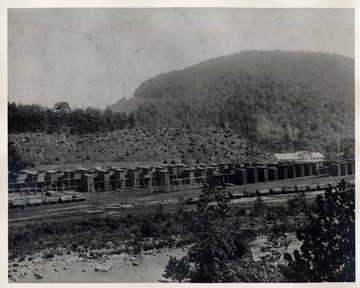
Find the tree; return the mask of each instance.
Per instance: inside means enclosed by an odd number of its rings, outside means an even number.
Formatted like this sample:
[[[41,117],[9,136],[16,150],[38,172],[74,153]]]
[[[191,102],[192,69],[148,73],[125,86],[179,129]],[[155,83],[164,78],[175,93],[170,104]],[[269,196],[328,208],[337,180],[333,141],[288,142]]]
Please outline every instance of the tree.
[[[8,102],[8,134],[17,132],[19,123],[19,112],[16,103],[12,103]]]
[[[64,114],[70,114],[72,110],[71,109],[70,105],[66,102],[59,102],[55,103],[52,109],[55,113]]]
[[[195,226],[193,232],[195,239],[195,243],[188,252],[190,262],[194,263],[194,269],[191,274],[191,282],[215,283],[216,282],[233,282],[231,278],[234,271],[234,266],[232,261],[235,257],[236,248],[234,241],[234,231],[230,230],[226,223],[227,218],[230,217],[229,199],[224,196],[221,190],[216,188],[216,178],[209,178],[200,196],[195,217]]]
[[[134,113],[130,113],[128,119],[130,127],[130,128],[134,128],[136,125],[136,119],[134,115]]]
[[[283,279],[278,268],[265,260],[258,262],[253,260],[249,244],[253,237],[252,231],[248,231],[241,226],[235,216],[233,210],[229,205],[229,199],[223,191],[216,188],[216,179],[209,177],[200,197],[196,210],[190,219],[186,217],[188,222],[186,228],[189,234],[193,237],[194,243],[190,248],[187,256],[179,260],[172,258],[167,265],[163,277],[177,282],[210,283],[243,282],[281,282]],[[184,215],[183,208],[179,206],[180,216]],[[257,272],[260,268],[261,272]]]
[[[189,259],[188,257],[184,257],[180,260],[175,257],[170,256],[170,259],[166,267],[165,273],[161,276],[168,279],[170,278],[172,282],[179,282],[179,283],[187,281],[187,277],[190,273],[190,268]]]
[[[303,192],[296,194],[294,197],[287,200],[288,212],[291,215],[298,215],[298,214],[306,211],[307,209],[306,197],[305,192]]]
[[[116,125],[115,116],[111,109],[108,107],[107,107],[103,114],[105,124],[108,131],[114,131],[116,129]]]
[[[195,239],[195,244],[189,249],[188,256],[188,261],[193,264],[191,269],[187,270],[181,270],[187,274],[180,277],[175,272],[180,270],[179,265],[184,265],[185,259],[169,262],[166,267],[164,277],[178,280],[189,278],[190,282],[203,283],[230,282],[235,271],[233,260],[235,258],[236,248],[234,241],[234,231],[229,230],[225,222],[230,212],[229,201],[220,190],[216,188],[216,180],[213,178],[209,178],[203,190],[197,205],[197,209],[189,228],[192,232]]]
[[[30,166],[33,166],[33,163],[22,157],[21,153],[17,144],[13,142],[9,142],[8,145],[8,171],[17,173],[22,170]]]
[[[329,188],[325,191],[325,195],[318,195],[316,199],[316,210],[305,215],[310,224],[305,228],[297,231],[297,238],[303,242],[301,247],[301,251],[295,250],[292,257],[289,253],[285,254],[285,258],[288,264],[289,271],[288,280],[292,282],[332,282],[355,281],[355,193],[354,188],[340,183],[335,190]]]
[[[266,248],[270,248],[271,254],[264,257],[263,259],[269,260],[271,262],[275,263],[280,264],[280,260],[283,255],[280,251],[280,249],[284,249],[286,250],[290,243],[290,241],[287,241],[286,226],[286,224],[281,221],[274,221],[270,227],[268,228],[267,235],[267,241],[264,243]]]
[[[69,119],[72,111],[70,105],[66,102],[58,102],[56,103],[55,103],[52,109],[47,111],[47,116],[48,114],[50,124],[49,131],[50,133],[55,132],[59,132],[64,129],[66,130],[68,127],[69,123]]]
[[[266,205],[260,196],[257,196],[256,200],[255,200],[253,205],[251,209],[251,216],[258,217],[263,216],[264,213],[266,208]]]

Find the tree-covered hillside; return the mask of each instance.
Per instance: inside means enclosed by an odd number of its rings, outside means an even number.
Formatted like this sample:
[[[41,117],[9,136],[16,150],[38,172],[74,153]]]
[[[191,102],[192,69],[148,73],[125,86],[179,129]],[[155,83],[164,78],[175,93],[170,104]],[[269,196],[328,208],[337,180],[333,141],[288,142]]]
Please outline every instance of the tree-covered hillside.
[[[274,152],[281,152],[299,150],[318,150],[329,157],[339,153],[348,157],[352,155],[354,143],[354,60],[343,56],[311,52],[249,51],[209,60],[189,68],[160,75],[142,83],[135,92],[134,97],[139,105],[134,114],[137,121],[137,125],[146,128],[171,127],[180,127],[206,124],[220,126],[228,123],[229,127],[253,141]],[[119,105],[113,107],[119,109]]]

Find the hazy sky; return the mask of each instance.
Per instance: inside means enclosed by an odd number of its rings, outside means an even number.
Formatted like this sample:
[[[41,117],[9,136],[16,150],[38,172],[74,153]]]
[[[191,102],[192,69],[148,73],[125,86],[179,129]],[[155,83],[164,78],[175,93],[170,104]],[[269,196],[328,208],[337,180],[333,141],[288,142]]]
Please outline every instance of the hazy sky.
[[[354,9],[243,9],[239,8],[221,9],[190,8],[186,9],[125,9],[121,8],[109,9],[94,9],[75,8],[71,9],[9,9],[8,18],[8,65],[9,101],[26,104],[38,103],[51,108],[55,102],[64,101],[69,103],[72,108],[92,106],[102,108],[115,103],[118,99],[131,96],[140,83],[161,73],[184,68],[205,60],[246,50],[266,50],[319,51],[340,54],[354,58]]]

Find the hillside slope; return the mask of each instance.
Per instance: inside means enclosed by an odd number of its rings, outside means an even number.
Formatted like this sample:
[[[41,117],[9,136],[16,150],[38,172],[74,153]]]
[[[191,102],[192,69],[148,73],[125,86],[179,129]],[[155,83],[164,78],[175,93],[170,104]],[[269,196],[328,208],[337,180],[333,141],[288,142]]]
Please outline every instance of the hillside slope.
[[[139,126],[152,129],[160,127],[182,127],[207,124],[215,126],[227,123],[232,129],[271,151],[317,150],[329,155],[354,149],[354,60],[343,56],[311,52],[247,51],[206,61],[182,70],[159,75],[142,83],[135,92],[134,99],[129,102],[133,108],[138,104],[135,114]],[[117,111],[121,103],[126,106],[124,100],[111,108]]]
[[[99,162],[153,162],[166,160],[168,163],[174,160],[190,164],[197,162],[223,161],[253,161],[274,160],[274,156],[261,149],[255,144],[238,135],[231,130],[211,127],[192,127],[194,128],[170,129],[165,128],[152,131],[146,131],[139,129],[121,130],[114,132],[87,134],[79,135],[63,134],[29,133],[13,134],[9,135],[9,145],[27,160],[33,163],[35,167],[50,164],[56,164],[59,168],[62,164],[71,163],[78,163],[90,165]]]

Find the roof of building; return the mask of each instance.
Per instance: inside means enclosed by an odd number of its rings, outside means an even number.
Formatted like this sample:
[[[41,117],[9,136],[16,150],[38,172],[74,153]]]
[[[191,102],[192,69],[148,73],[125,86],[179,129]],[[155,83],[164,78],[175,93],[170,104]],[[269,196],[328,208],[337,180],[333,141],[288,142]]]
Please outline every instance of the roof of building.
[[[317,152],[302,151],[298,151],[294,153],[288,153],[274,154],[275,157],[280,161],[299,161],[310,160],[310,158],[324,158],[324,157],[321,153]]]
[[[37,171],[29,170],[22,170],[22,172],[30,175],[38,175],[38,172]]]
[[[274,154],[275,157],[279,160],[291,160],[289,159],[298,160],[299,158],[299,156],[294,153],[284,153],[280,154]]]

